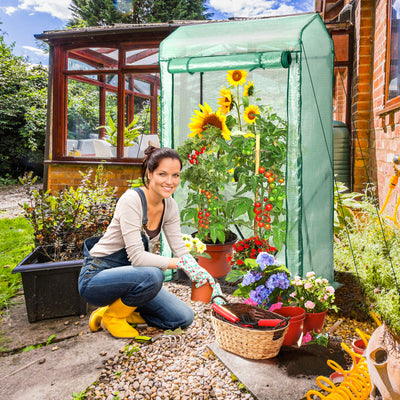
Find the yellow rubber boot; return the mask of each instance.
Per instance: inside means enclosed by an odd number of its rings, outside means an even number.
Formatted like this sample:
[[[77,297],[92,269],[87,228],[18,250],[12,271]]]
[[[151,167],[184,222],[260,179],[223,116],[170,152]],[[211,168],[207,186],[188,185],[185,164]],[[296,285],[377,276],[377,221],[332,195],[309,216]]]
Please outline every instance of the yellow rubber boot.
[[[133,338],[139,335],[138,331],[131,326],[127,321],[127,317],[135,310],[135,307],[131,307],[126,305],[119,299],[118,299],[108,307],[108,308],[104,313],[101,321],[101,325],[103,329],[107,329],[111,335],[117,338]]]
[[[101,327],[101,321],[103,316],[105,312],[108,308],[108,306],[104,307],[102,307],[97,309],[91,313],[89,320],[89,327],[92,332],[94,332],[98,331]]]
[[[140,313],[136,311],[134,311],[126,318],[128,323],[133,324],[147,324],[145,320],[141,317]]]

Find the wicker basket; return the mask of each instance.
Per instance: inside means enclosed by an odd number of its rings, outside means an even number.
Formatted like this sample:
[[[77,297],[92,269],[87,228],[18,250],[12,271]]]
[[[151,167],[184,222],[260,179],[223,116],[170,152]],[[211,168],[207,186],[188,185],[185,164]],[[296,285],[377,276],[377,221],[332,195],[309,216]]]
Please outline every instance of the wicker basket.
[[[272,328],[246,328],[228,321],[212,310],[211,317],[216,339],[219,346],[223,349],[248,359],[268,359],[276,356],[280,350],[289,325],[288,320],[283,326],[276,329]],[[252,320],[257,321],[261,319],[285,319],[282,316],[249,304],[232,303],[222,305],[237,316],[248,314]]]

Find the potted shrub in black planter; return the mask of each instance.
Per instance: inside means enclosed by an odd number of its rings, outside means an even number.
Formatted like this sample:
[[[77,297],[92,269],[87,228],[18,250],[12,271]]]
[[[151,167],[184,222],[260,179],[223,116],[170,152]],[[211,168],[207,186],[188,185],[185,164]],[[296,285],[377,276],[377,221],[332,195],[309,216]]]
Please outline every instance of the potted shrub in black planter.
[[[36,179],[30,173],[20,180],[25,187],[29,198],[28,203],[23,203],[24,215],[33,227],[35,248],[30,254],[15,267],[12,273],[21,273],[29,323],[45,319],[86,313],[87,305],[79,295],[77,282],[83,259],[83,243],[86,238],[102,234],[111,220],[116,205],[115,189],[108,186],[103,176],[103,169],[101,165],[91,181],[93,170],[82,174],[82,182],[76,189],[70,188],[54,194],[34,189],[33,185]]]

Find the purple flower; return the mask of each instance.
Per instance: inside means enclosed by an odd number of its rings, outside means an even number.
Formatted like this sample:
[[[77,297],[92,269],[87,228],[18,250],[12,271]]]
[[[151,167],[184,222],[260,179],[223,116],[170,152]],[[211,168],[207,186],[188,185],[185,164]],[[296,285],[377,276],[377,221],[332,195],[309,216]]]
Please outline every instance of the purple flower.
[[[242,286],[246,286],[251,285],[251,284],[256,282],[262,278],[262,273],[254,271],[249,271],[244,277],[242,282]]]
[[[272,255],[266,252],[261,252],[257,257],[256,261],[259,265],[262,271],[263,270],[264,270],[266,266],[273,265],[274,265],[276,260],[275,259]]]
[[[259,305],[264,305],[265,303],[269,304],[269,296],[271,293],[271,291],[263,285],[259,285],[255,290],[251,290],[250,293],[250,298],[254,301]]]
[[[270,276],[265,285],[267,288],[271,290],[271,292],[276,288],[286,289],[290,286],[290,281],[287,276],[284,272],[280,272]]]

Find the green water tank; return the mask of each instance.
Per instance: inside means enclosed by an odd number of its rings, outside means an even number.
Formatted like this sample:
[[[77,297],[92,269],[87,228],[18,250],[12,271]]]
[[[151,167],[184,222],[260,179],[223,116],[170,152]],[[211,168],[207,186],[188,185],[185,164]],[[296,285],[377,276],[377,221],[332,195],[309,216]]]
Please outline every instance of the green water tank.
[[[336,180],[343,183],[351,190],[351,172],[350,149],[350,137],[349,132],[344,122],[338,121],[333,121],[333,135],[334,157],[334,173],[336,177]]]

